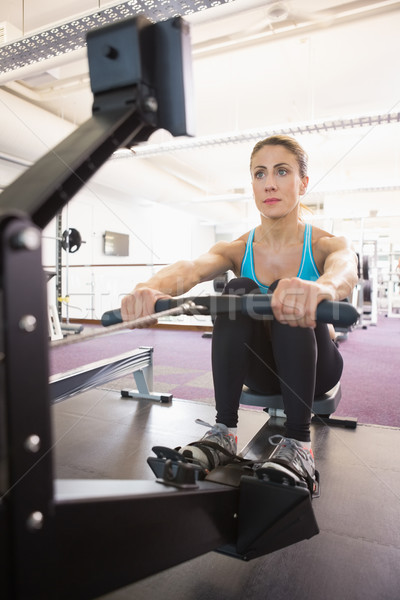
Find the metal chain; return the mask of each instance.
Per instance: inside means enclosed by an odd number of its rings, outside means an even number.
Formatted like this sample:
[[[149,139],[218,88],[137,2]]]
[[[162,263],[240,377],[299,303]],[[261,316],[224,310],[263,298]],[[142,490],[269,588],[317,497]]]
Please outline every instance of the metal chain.
[[[142,325],[150,325],[156,319],[168,316],[177,316],[182,314],[189,315],[203,312],[207,310],[205,307],[197,305],[193,301],[188,301],[176,307],[129,321],[127,321],[106,327],[96,328],[89,332],[82,335],[78,334],[70,335],[63,339],[52,342],[50,347],[53,348],[62,346],[66,346],[90,340],[112,334],[126,329],[133,328]]]

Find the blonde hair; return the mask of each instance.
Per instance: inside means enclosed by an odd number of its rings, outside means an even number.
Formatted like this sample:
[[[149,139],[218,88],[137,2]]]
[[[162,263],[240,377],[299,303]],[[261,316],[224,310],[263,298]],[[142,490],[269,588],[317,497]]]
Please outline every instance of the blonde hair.
[[[306,152],[298,142],[292,137],[284,135],[274,135],[257,142],[252,151],[250,159],[250,170],[253,159],[256,153],[266,146],[282,146],[294,155],[298,164],[300,177],[302,178],[308,175],[308,156]],[[307,211],[312,214],[311,209],[302,203],[299,204],[302,211]]]

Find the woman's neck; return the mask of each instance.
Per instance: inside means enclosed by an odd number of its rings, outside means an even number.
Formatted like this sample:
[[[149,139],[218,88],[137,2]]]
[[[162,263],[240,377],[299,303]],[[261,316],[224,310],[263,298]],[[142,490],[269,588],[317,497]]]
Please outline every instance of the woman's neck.
[[[291,245],[296,244],[303,239],[304,229],[304,225],[299,219],[297,214],[290,214],[278,219],[273,219],[265,218],[262,214],[260,226],[256,232],[255,239],[256,243],[263,243],[274,247]]]

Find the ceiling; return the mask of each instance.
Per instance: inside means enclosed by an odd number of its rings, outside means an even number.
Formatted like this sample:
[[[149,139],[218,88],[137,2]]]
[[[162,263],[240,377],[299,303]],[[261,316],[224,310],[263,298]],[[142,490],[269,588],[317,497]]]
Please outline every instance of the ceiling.
[[[400,53],[400,1],[289,0],[277,2],[262,0],[181,0],[177,1],[135,0],[120,3],[94,0],[63,0],[62,4],[49,0],[1,0],[0,27],[4,36],[0,54],[0,116],[2,124],[0,143],[0,186],[6,186],[28,165],[90,117],[92,100],[85,47],[76,47],[60,55],[23,64],[25,58],[6,63],[6,53],[21,36],[34,45],[40,36],[64,26],[107,10],[147,9],[152,20],[173,16],[168,11],[180,12],[191,25],[196,124],[196,137],[173,139],[166,131],[158,131],[134,153],[117,153],[95,176],[93,184],[110,188],[134,200],[166,203],[195,215],[205,223],[214,224],[221,233],[243,230],[243,223],[254,219],[248,165],[251,149],[257,140],[276,131],[294,134],[310,155],[310,184],[307,202],[329,216],[400,215],[400,78],[397,64]]]

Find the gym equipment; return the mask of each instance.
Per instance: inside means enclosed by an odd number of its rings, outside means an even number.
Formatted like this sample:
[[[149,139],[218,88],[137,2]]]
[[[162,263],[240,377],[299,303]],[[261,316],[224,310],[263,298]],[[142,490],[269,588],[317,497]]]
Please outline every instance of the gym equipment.
[[[76,253],[84,242],[78,230],[74,228],[67,228],[62,233],[62,213],[60,210],[56,216],[56,236],[42,236],[56,241],[56,255],[55,260],[56,266],[56,270],[54,274],[56,278],[55,282],[57,303],[57,316],[53,306],[49,312],[49,322],[50,340],[56,340],[61,339],[65,335],[82,333],[83,325],[72,325],[69,321],[69,312],[68,308],[69,298],[68,287],[69,253]],[[65,274],[66,288],[65,294],[63,294],[62,283],[62,249],[66,252]],[[66,306],[66,322],[62,322],[62,306],[63,302]],[[58,321],[59,325],[53,326],[54,321]]]
[[[214,316],[225,314],[233,314],[241,313],[256,317],[261,316],[272,319],[271,299],[270,295],[254,294],[232,295],[186,296],[175,298],[164,298],[156,301],[154,314],[142,319],[152,319],[162,316],[163,312],[181,308],[183,315],[186,305],[189,311],[188,315],[197,312]],[[316,318],[319,322],[338,324],[347,326],[355,323],[359,317],[357,310],[350,303],[340,302],[335,302],[324,300],[317,305]],[[103,313],[102,322],[106,326],[122,322],[120,308]],[[126,326],[132,326],[136,321],[126,322]]]
[[[83,241],[80,233],[77,229],[73,228],[69,228],[63,231],[61,236],[56,237],[52,236],[43,236],[44,238],[55,240],[59,242],[62,249],[67,252],[72,253],[77,252],[80,248],[82,244],[87,242]]]
[[[256,294],[249,294],[244,296],[210,296],[188,297],[158,300],[155,305],[155,314],[148,317],[149,321],[160,315],[161,310],[165,312],[172,311],[176,308],[187,306],[187,313],[183,309],[181,314],[193,314],[196,310],[214,316],[224,313],[243,312],[247,314],[257,314],[271,317],[272,313],[270,306],[271,296]],[[357,419],[350,417],[331,417],[338,407],[341,397],[340,381],[336,386],[324,394],[315,398],[312,406],[313,420],[332,426],[339,426],[354,429],[357,425]],[[338,324],[342,327],[348,327],[354,324],[359,318],[358,312],[350,303],[330,302],[324,301],[317,306],[317,320],[328,323]],[[261,407],[273,417],[285,417],[282,395],[278,394],[260,394],[244,386],[239,403],[247,405]],[[121,314],[119,309],[104,313],[102,320],[103,325],[107,326],[112,323],[121,323]],[[128,325],[133,326],[135,321],[131,321]]]
[[[339,426],[354,429],[357,425],[357,419],[352,417],[334,417],[330,416],[337,410],[341,397],[341,387],[340,382],[330,390],[320,396],[315,397],[312,406],[312,412],[313,414],[312,421],[323,423],[330,426]],[[245,386],[241,395],[240,403],[246,405],[261,407],[270,415],[276,417],[285,417],[282,395],[278,394],[267,395],[258,393]]]
[[[400,274],[396,273],[390,273],[390,279],[388,282],[388,303],[387,316],[393,318],[400,318]]]
[[[220,276],[216,277],[213,281],[213,287],[214,291],[218,293],[222,293],[228,281],[228,272],[226,272]]]
[[[62,322],[61,327],[64,336],[80,334],[83,330],[83,326],[79,324],[70,324],[69,311],[69,253],[76,253],[80,248],[83,242],[79,231],[73,228],[68,228],[63,232],[60,245],[57,246],[57,264],[58,268],[57,283],[57,292],[59,292],[58,298],[63,297],[61,296],[62,288],[62,264],[61,266],[60,248],[66,251],[65,272],[65,295],[68,299],[68,300],[65,304],[66,316],[65,322]],[[59,300],[59,305],[58,303],[61,319],[62,307],[62,300]],[[58,218],[59,222],[58,225],[61,229],[61,223],[62,215],[60,211]]]
[[[83,242],[79,231],[74,228],[69,228],[64,231],[62,236],[61,245],[64,250],[70,252],[68,253],[73,253],[77,252],[80,248]]]
[[[121,396],[137,399],[142,399],[163,403],[172,403],[172,394],[153,392],[153,347],[140,347],[136,349],[112,358],[94,362],[79,368],[51,376],[49,380],[50,402],[57,403],[94,387],[98,387],[132,372],[137,390],[121,390]]]
[[[168,310],[164,310],[156,314],[138,318],[131,321],[123,322],[121,316],[120,309],[105,312],[101,320],[103,327],[95,328],[78,338],[71,337],[52,344],[52,347],[65,346],[90,340],[124,330],[130,327],[141,325],[150,325],[156,317],[173,316],[185,314],[189,315],[198,314],[200,307],[196,307],[193,302],[184,302]],[[107,331],[103,328],[108,327]]]
[[[94,98],[94,115],[55,149],[44,156],[0,195],[1,319],[8,327],[2,327],[0,349],[0,423],[1,494],[0,515],[0,580],[3,597],[12,599],[91,598],[204,552],[232,538],[233,513],[227,507],[235,504],[237,493],[222,486],[205,487],[203,494],[174,494],[153,482],[53,481],[53,451],[48,376],[47,302],[41,260],[41,231],[74,194],[117,148],[144,139],[157,128],[164,127],[174,135],[187,134],[185,77],[190,71],[190,60],[185,56],[185,74],[182,66],[190,32],[180,18],[154,24],[142,19],[126,19],[102,31],[95,31],[88,35],[88,49]],[[176,517],[184,528],[186,541],[165,553],[175,528]],[[151,543],[144,528],[149,520],[158,521],[158,549]],[[72,579],[70,574],[80,570],[89,557],[84,578]],[[203,533],[199,545],[194,542],[198,526]],[[150,45],[154,52],[140,52],[143,44]],[[157,99],[161,107],[166,97],[169,104],[157,112]],[[167,522],[160,517],[166,510],[171,517]],[[188,507],[196,511],[197,517],[194,523]],[[141,73],[145,65],[146,69],[145,84]],[[104,47],[114,50],[104,55]],[[113,546],[112,556],[105,550]]]
[[[183,309],[181,314],[193,314],[196,310],[208,314],[214,317],[222,313],[243,312],[247,314],[263,315],[271,317],[270,296],[255,294],[243,295],[186,297],[158,300],[155,305],[155,315],[151,315],[147,318],[151,320],[158,315],[161,310],[168,312],[180,307],[187,305],[187,312]],[[341,426],[354,429],[357,424],[357,419],[350,417],[330,417],[336,410],[341,398],[341,387],[339,382],[336,386],[324,394],[314,399],[312,410],[314,414],[313,419],[331,426]],[[342,327],[348,327],[354,324],[359,318],[357,310],[349,303],[330,302],[324,301],[317,306],[317,320],[328,323],[338,324]],[[278,394],[267,395],[258,393],[245,386],[242,393],[240,403],[248,405],[261,407],[272,416],[285,416],[282,396]],[[104,313],[102,320],[103,325],[107,326],[113,323],[121,323],[121,314],[119,309]],[[134,322],[128,324],[133,327]]]
[[[393,245],[390,246],[389,261],[389,269],[387,285],[387,316],[393,318],[400,318],[400,267],[399,269],[400,261],[400,251],[395,252]]]
[[[59,340],[63,338],[62,329],[61,331],[60,321],[57,309],[55,304],[48,303],[48,334],[51,341]],[[44,271],[47,279],[47,283],[54,277],[56,276],[56,272],[48,271]]]
[[[359,279],[357,284],[353,291],[352,303],[356,306],[360,316],[360,320],[358,326],[365,329],[369,326],[377,326],[378,312],[378,289],[377,266],[378,261],[377,240],[367,240],[363,239],[361,243],[361,254],[357,252],[358,262],[358,275]]]
[[[244,296],[211,296],[207,298],[201,297],[195,298],[191,297],[183,299],[198,305],[206,306],[212,316],[223,312],[236,311],[245,312],[249,314],[265,315],[271,317],[272,313],[270,306],[270,296],[256,294]],[[357,419],[349,417],[331,417],[337,408],[341,398],[341,387],[339,383],[326,393],[314,399],[312,410],[314,415],[312,420],[333,426],[341,426],[354,429],[357,424]],[[336,324],[347,328],[357,322],[359,315],[357,311],[350,303],[331,302],[323,301],[317,307],[317,320],[322,322]],[[263,407],[271,416],[280,417],[285,416],[282,396],[278,394],[268,395],[257,393],[245,386],[241,396],[241,404]],[[172,307],[180,302],[176,298],[172,301],[163,299],[156,302],[156,311],[168,307]]]
[[[175,488],[169,464],[165,464],[164,486],[152,481],[55,480],[53,474],[54,447],[49,396],[48,362],[47,299],[41,259],[41,230],[118,147],[145,139],[157,128],[167,128],[174,136],[188,133],[185,109],[187,98],[184,81],[190,62],[185,54],[189,29],[180,17],[153,24],[142,18],[128,19],[88,34],[88,52],[94,101],[92,117],[9,186],[0,196],[0,244],[1,320],[0,357],[0,557],[0,583],[3,597],[12,600],[87,599],[96,597],[204,553],[230,544],[238,555],[250,558],[314,535],[318,532],[310,504],[310,493],[287,482],[280,484],[257,477],[241,478],[238,487],[214,481],[195,481],[189,489]],[[149,521],[157,535],[157,544],[148,534]]]

